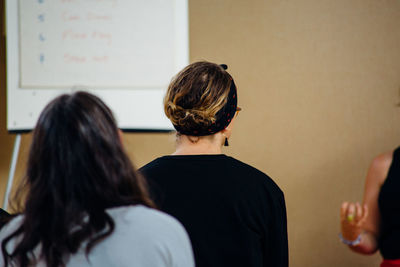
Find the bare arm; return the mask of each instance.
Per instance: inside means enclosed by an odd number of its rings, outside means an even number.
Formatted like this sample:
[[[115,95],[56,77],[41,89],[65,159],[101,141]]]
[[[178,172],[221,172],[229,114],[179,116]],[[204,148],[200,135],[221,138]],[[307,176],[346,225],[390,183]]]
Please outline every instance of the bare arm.
[[[357,245],[353,246],[349,245],[350,249],[358,253],[365,254],[374,254],[378,249],[378,245],[377,241],[379,236],[380,218],[380,214],[378,204],[378,198],[381,186],[385,180],[392,161],[393,151],[391,151],[378,156],[374,159],[371,164],[366,178],[363,205],[345,202],[342,204],[341,215],[341,224],[342,234],[344,238],[351,241],[356,239],[361,233],[361,242]]]

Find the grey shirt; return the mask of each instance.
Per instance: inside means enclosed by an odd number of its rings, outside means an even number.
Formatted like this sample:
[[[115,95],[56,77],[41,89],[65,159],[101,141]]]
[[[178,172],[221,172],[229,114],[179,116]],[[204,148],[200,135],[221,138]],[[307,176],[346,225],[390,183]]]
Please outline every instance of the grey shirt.
[[[107,211],[111,216],[115,222],[115,229],[112,234],[94,247],[87,258],[85,254],[84,248],[79,250],[76,254],[71,255],[66,262],[66,267],[76,266],[115,267],[194,267],[194,262],[192,250],[189,239],[186,232],[180,223],[172,217],[164,213],[139,205],[134,206],[127,206],[109,209]],[[23,216],[17,216],[0,231],[0,242],[12,232],[15,231],[22,221]],[[7,247],[9,252],[15,245],[15,240],[11,240]],[[4,266],[3,256],[0,254],[0,266]],[[43,262],[37,266],[44,266]]]

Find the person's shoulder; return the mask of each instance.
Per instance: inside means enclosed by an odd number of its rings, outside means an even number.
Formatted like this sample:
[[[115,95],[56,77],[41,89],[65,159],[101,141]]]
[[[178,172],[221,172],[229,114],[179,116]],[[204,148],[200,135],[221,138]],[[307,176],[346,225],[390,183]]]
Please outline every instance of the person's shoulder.
[[[397,150],[393,150],[385,152],[380,154],[375,157],[374,158],[371,163],[371,168],[372,168],[380,172],[387,172],[389,169],[392,163],[395,152],[397,155],[400,151],[400,150],[396,149]]]
[[[390,166],[392,162],[394,153],[399,153],[400,151],[399,149],[395,149],[397,150],[391,150],[380,154],[375,157],[374,158],[371,163],[371,166],[378,169],[388,169]]]
[[[135,205],[131,206],[127,206],[114,209],[110,212],[113,217],[121,222],[121,223],[129,225],[130,224],[134,225],[138,227],[142,227],[148,230],[157,232],[170,231],[175,231],[180,232],[185,231],[182,225],[173,217],[165,213],[152,208],[147,207],[142,205]]]
[[[144,174],[152,171],[155,170],[159,169],[161,165],[162,165],[164,161],[163,162],[163,157],[159,157],[144,165],[140,168],[137,170],[141,173]]]
[[[131,215],[135,216],[139,214],[145,219],[155,219],[153,220],[161,223],[159,224],[172,225],[179,224],[179,223],[175,218],[170,215],[158,210],[141,205],[137,205],[133,208],[135,209],[135,213]]]
[[[393,161],[394,155],[397,155],[400,151],[399,149],[395,149],[397,150],[393,150],[382,153],[374,157],[370,164],[370,165],[367,176],[367,183],[370,184],[375,184],[382,185],[386,179]]]
[[[283,194],[282,190],[280,188],[276,183],[269,175],[258,169],[248,164],[236,159],[232,157],[227,157],[230,162],[231,166],[236,169],[234,171],[239,174],[245,174],[246,180],[246,182],[250,182],[256,186],[260,186],[268,188],[270,190],[274,191],[279,194]]]
[[[189,258],[191,251],[190,243],[188,235],[182,224],[175,218],[161,211],[141,205],[135,205],[133,206],[128,206],[115,209],[111,212],[115,221],[118,234],[120,236],[124,239],[129,239],[132,237],[137,240],[142,240],[142,244],[151,247],[158,246],[162,246],[172,253],[178,253],[185,252]]]
[[[108,209],[107,211],[113,219],[115,224],[115,230],[108,240],[108,244],[106,244],[106,249],[122,257],[128,256],[129,261],[131,256],[133,263],[138,262],[138,265],[147,266],[194,266],[189,237],[181,224],[173,217],[157,210],[141,205],[132,205],[130,206],[125,206]],[[169,262],[173,264],[165,264]]]

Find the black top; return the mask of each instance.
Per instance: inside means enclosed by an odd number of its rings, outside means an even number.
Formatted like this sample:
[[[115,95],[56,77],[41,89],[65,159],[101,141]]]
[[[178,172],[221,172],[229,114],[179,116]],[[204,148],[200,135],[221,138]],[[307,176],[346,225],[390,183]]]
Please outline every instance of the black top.
[[[0,209],[0,230],[13,216],[9,214],[9,213],[2,209]]]
[[[197,267],[288,267],[287,224],[285,202],[283,193],[270,177],[258,170],[231,157],[220,155],[200,155],[166,156],[154,160],[140,169],[148,181],[152,197],[161,210],[175,217],[184,225],[191,239]]]
[[[394,152],[392,162],[387,177],[380,190],[378,201],[381,218],[381,223],[380,236],[378,242],[380,251],[384,259],[400,259],[400,243],[399,245],[400,237],[400,148],[397,148]]]

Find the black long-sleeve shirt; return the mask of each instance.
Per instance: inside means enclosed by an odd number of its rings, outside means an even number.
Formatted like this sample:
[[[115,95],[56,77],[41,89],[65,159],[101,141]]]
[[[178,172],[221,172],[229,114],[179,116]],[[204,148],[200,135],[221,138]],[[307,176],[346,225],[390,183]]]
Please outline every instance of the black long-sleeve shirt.
[[[287,227],[285,201],[283,193],[270,177],[258,170],[229,156],[219,154],[217,155],[190,155],[166,156],[156,159],[143,167],[139,170],[147,179],[152,197],[161,210],[175,217],[184,225],[191,239],[197,267],[288,267],[288,259]]]

